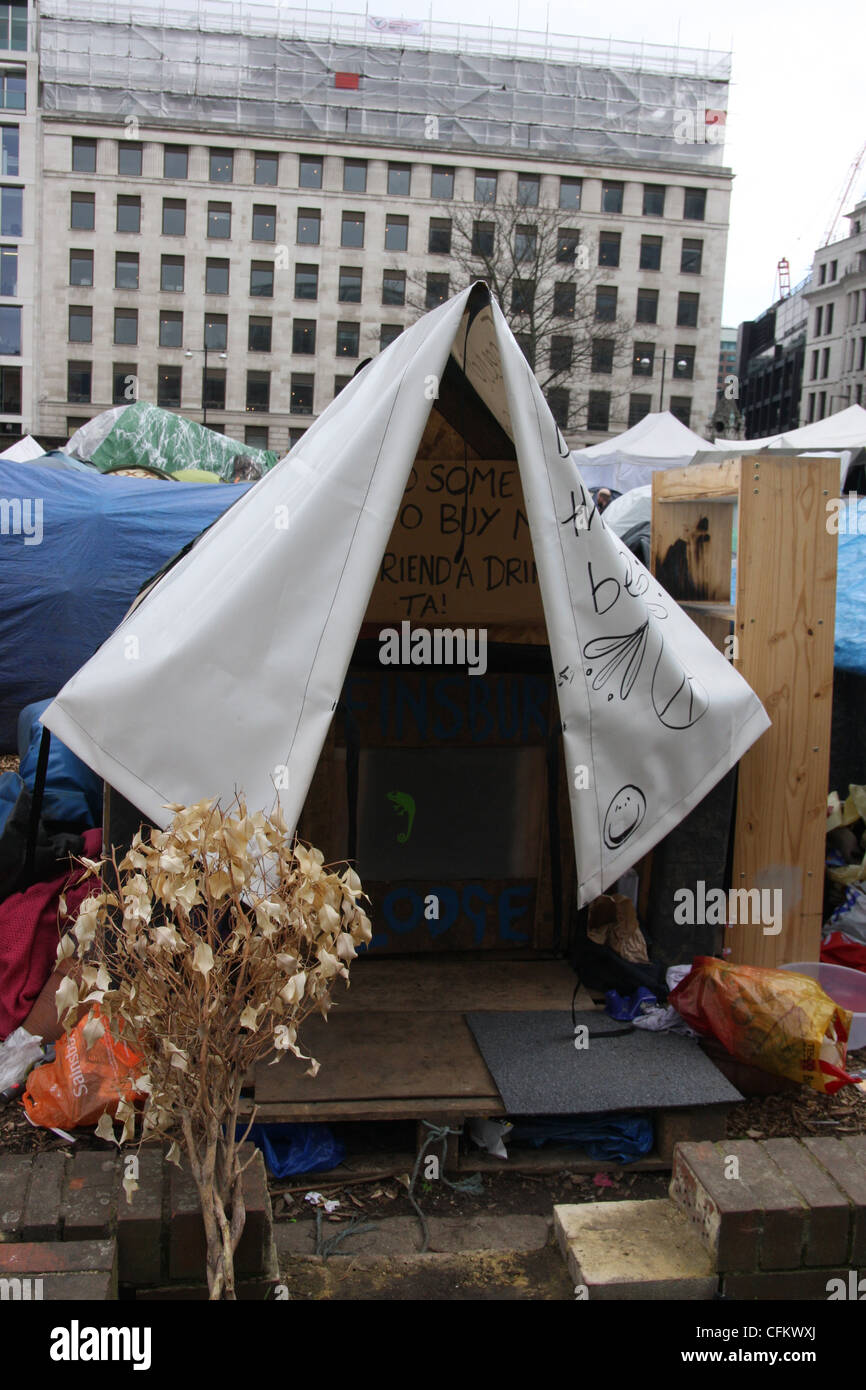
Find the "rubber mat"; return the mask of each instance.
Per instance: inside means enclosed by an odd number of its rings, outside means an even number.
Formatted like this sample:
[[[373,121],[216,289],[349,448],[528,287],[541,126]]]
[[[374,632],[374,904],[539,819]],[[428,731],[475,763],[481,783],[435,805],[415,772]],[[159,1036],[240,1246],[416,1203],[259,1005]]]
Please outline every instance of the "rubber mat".
[[[655,1033],[640,1029],[622,1033],[623,1024],[599,1012],[577,1013],[576,1024],[587,1027],[586,1047],[576,1048],[570,1012],[475,1012],[464,1015],[510,1115],[556,1115],[687,1107],[740,1101],[744,1099],[702,1051],[695,1039],[670,1033]]]

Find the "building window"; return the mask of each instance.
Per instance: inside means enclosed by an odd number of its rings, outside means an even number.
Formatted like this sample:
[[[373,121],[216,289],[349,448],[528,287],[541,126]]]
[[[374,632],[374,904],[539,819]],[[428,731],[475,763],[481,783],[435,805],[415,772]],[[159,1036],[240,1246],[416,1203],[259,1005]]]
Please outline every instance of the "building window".
[[[92,250],[81,250],[73,247],[69,254],[69,285],[74,286],[80,286],[93,287],[94,254]]]
[[[26,76],[23,68],[5,68],[0,70],[0,108],[7,110],[17,110],[22,112],[26,110]],[[94,172],[94,170],[88,170],[81,168],[78,172]]]
[[[560,182],[559,197],[559,209],[580,210],[581,196],[582,180],[578,178],[562,178]]]
[[[14,366],[0,366],[0,413],[4,414],[21,415],[21,368]]]
[[[556,259],[557,263],[575,264],[580,238],[580,233],[577,229],[560,228],[558,236],[556,251]]]
[[[299,299],[316,300],[318,296],[318,266],[309,264],[296,264],[295,277],[294,296]]]
[[[599,266],[612,267],[618,267],[620,263],[621,239],[621,233],[602,230],[599,234],[598,261]]]
[[[489,258],[494,255],[495,241],[495,223],[477,221],[473,223],[472,245],[471,250],[473,256],[481,258]]]
[[[162,291],[183,292],[184,288],[184,257],[164,255],[161,258],[161,277],[160,286]]]
[[[816,310],[815,315],[815,336],[818,337],[822,336],[823,306],[819,306]]]
[[[185,236],[186,232],[186,201],[175,199],[163,199],[162,212],[162,235]]]
[[[382,305],[404,305],[406,292],[406,275],[404,271],[385,270],[383,274]]]
[[[271,376],[270,371],[247,371],[246,378],[246,410],[271,410]]]
[[[67,365],[67,403],[90,403],[92,386],[92,362],[69,361]]]
[[[234,156],[233,151],[226,149],[210,149],[209,154],[209,181],[214,182],[229,183],[233,182],[233,162]]]
[[[406,251],[408,243],[408,230],[409,220],[407,216],[390,215],[386,217],[386,225],[384,243],[384,249],[392,251]]]
[[[690,426],[691,408],[692,403],[690,397],[684,397],[672,396],[669,405],[669,409],[672,415],[688,428]]]
[[[143,161],[143,145],[139,142],[120,140],[117,146],[117,172],[119,176],[140,177],[142,173]]]
[[[675,379],[693,379],[694,375],[695,355],[695,350],[692,346],[677,344],[675,348],[672,374]]]
[[[272,242],[276,241],[276,205],[254,205],[252,219],[252,241]]]
[[[831,303],[826,306],[825,321],[825,334],[831,334],[833,330],[834,314],[834,304]]]
[[[661,267],[662,237],[654,236],[642,236],[640,245],[639,268],[645,270],[658,271]]]
[[[203,345],[210,350],[224,351],[227,346],[227,338],[228,316],[224,314],[206,313],[204,317],[203,330]]]
[[[134,309],[125,309],[115,308],[114,313],[114,343],[124,345],[135,345],[138,341],[138,311]]]
[[[595,431],[607,431],[609,427],[610,401],[610,393],[605,391],[589,391],[587,429]]]
[[[188,175],[189,147],[184,145],[165,145],[163,159],[163,176],[168,179],[177,180],[186,180]]]
[[[228,259],[206,258],[205,293],[225,295],[229,293],[229,263]]]
[[[569,336],[552,335],[550,341],[550,369],[557,372],[569,370],[572,366],[573,358],[573,339]]]
[[[694,239],[684,239],[682,244],[680,273],[700,274],[702,269],[702,261],[703,241]]]
[[[829,281],[832,282],[836,280],[838,271],[838,261],[834,259],[830,265]]]
[[[5,305],[0,305],[0,355],[21,355],[21,308],[17,306]]]
[[[70,342],[92,342],[92,308],[88,306],[70,306],[68,312],[68,338]]]
[[[705,220],[706,189],[697,188],[685,188],[684,193],[684,205],[683,218],[690,220]]]
[[[112,405],[119,405],[129,404],[137,399],[137,364],[131,363],[114,363],[112,371]]]
[[[226,407],[226,370],[209,366],[202,369],[202,408],[223,411]]]
[[[209,202],[207,213],[207,237],[211,239],[231,239],[231,226],[232,208],[230,203],[220,202]]]
[[[352,379],[352,376],[342,375],[337,375],[334,379],[334,398],[336,398],[340,393],[349,383]]]
[[[362,271],[358,268],[340,267],[338,283],[338,302],[360,303],[362,298]]]
[[[512,282],[511,309],[513,313],[527,314],[532,312],[534,308],[536,283],[533,279],[523,279],[515,278]]]
[[[338,322],[336,336],[336,355],[341,356],[357,357],[359,353],[360,324],[348,322]]]
[[[428,273],[426,277],[426,289],[425,304],[427,309],[432,309],[443,303],[450,297],[450,277],[446,274],[440,274]]]
[[[3,186],[0,190],[0,235],[12,237],[23,235],[23,188],[11,186]]]
[[[517,201],[519,206],[537,207],[539,203],[540,185],[540,176],[536,174],[518,174],[517,185]]]
[[[3,246],[0,249],[0,295],[7,296],[17,296],[17,282],[18,254],[17,247]]]
[[[680,292],[678,298],[677,316],[676,320],[677,326],[697,327],[698,323],[699,295],[694,293]]]
[[[320,189],[322,185],[323,162],[321,158],[310,156],[299,156],[299,188]]]
[[[315,355],[316,347],[316,321],[295,318],[293,323],[292,334],[292,353],[297,354]]]
[[[256,185],[265,186],[278,186],[278,168],[279,158],[277,154],[257,152],[254,157],[254,181]]]
[[[388,169],[387,190],[389,195],[396,196],[409,196],[411,184],[411,165],[407,164],[389,163]]]
[[[822,355],[822,366],[821,375],[822,379],[826,379],[829,375],[830,357],[830,347],[824,347]]]
[[[632,363],[632,374],[636,376],[653,376],[654,362],[655,344],[651,342],[635,342]]]
[[[94,193],[72,192],[70,196],[70,228],[77,230],[93,230],[95,223],[95,197]]]
[[[575,312],[576,296],[576,285],[565,282],[559,282],[554,285],[554,292],[553,311],[555,317],[573,317]]]
[[[387,324],[382,324],[380,327],[379,348],[380,352],[386,348],[400,336],[403,330],[401,325]]]
[[[664,215],[666,187],[659,185],[643,185],[643,215],[660,217]]]
[[[515,233],[515,259],[518,264],[525,262],[531,262],[535,259],[537,248],[537,229],[530,226],[517,226]]]
[[[137,290],[139,286],[139,253],[124,252],[115,253],[115,289]]]
[[[454,193],[454,169],[446,166],[433,166],[431,173],[431,198],[449,200],[453,199]]]
[[[536,340],[534,334],[528,333],[515,332],[514,336],[529,366],[534,370],[536,358]]]
[[[650,395],[644,394],[632,393],[629,398],[628,426],[630,429],[652,411],[652,399]]]
[[[592,341],[592,350],[591,371],[595,374],[611,374],[613,370],[614,348],[614,340],[595,337]]]
[[[141,220],[141,197],[133,196],[118,195],[116,205],[116,230],[120,233],[139,233]]]
[[[606,214],[621,214],[623,209],[624,183],[614,181],[603,181],[602,188],[601,211]]]
[[[657,324],[658,318],[658,311],[659,291],[650,289],[639,289],[637,295],[636,322]]]
[[[157,368],[157,403],[160,407],[179,409],[181,405],[182,368],[178,366],[172,366],[164,365]]]
[[[159,346],[169,348],[181,348],[183,344],[183,313],[174,311],[160,311],[159,318]]]
[[[451,254],[452,224],[450,219],[431,218],[429,223],[428,242],[428,254]]]
[[[244,443],[248,446],[263,450],[268,450],[269,430],[267,426],[254,426],[246,425],[244,428]]]
[[[248,350],[258,352],[270,352],[272,343],[272,321],[271,317],[255,316],[250,316],[248,326]]]
[[[475,202],[495,204],[497,195],[497,174],[493,171],[476,171],[475,178]]]
[[[597,286],[595,297],[595,320],[603,322],[611,322],[615,321],[617,314],[618,290],[616,286]]]
[[[366,192],[367,182],[367,160],[344,159],[343,168],[343,192]]]
[[[73,172],[96,173],[97,151],[97,141],[93,138],[72,137],[72,150],[71,167]]]
[[[313,375],[292,373],[291,377],[290,392],[290,412],[296,414],[313,414],[313,404],[314,380]]]
[[[547,403],[555,422],[562,431],[568,430],[570,398],[570,393],[566,387],[557,386],[549,388],[545,394]]]
[[[0,145],[0,155],[2,159],[0,163],[0,171],[4,177],[19,177],[19,126],[2,126],[2,145]]]
[[[249,294],[253,297],[274,297],[274,262],[269,262],[251,261]]]
[[[18,3],[13,2],[0,4],[0,49],[5,49],[19,51],[26,51],[27,45],[27,5],[26,0]]]

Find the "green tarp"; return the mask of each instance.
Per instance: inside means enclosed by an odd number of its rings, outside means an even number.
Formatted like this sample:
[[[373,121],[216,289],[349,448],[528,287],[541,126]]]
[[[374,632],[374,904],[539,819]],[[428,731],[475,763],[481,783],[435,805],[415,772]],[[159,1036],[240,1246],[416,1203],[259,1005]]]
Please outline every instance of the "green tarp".
[[[158,467],[170,473],[189,468],[202,469],[231,480],[233,460],[239,455],[253,457],[264,473],[277,462],[277,453],[254,448],[215,432],[181,416],[145,402],[136,402],[122,411],[106,436],[89,457],[99,469],[148,465]]]

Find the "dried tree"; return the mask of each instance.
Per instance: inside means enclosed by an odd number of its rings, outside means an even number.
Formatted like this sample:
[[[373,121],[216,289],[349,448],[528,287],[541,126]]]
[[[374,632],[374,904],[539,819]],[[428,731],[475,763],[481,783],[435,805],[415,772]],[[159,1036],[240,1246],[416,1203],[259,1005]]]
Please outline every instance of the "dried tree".
[[[257,1061],[288,1051],[310,1063],[307,1074],[315,1075],[319,1064],[302,1052],[297,1039],[301,1023],[312,1011],[327,1016],[336,979],[345,978],[358,945],[371,939],[370,922],[360,905],[361,883],[351,867],[340,874],[325,869],[321,852],[291,841],[280,812],[250,815],[241,801],[228,814],[210,802],[177,808],[169,830],[138,833],[124,859],[84,863],[101,888],[82,903],[74,926],[61,940],[59,956],[76,965],[57,992],[58,1013],[68,1030],[84,1006],[95,1006],[84,1031],[88,1047],[108,1027],[113,1037],[135,1042],[145,1058],[135,1089],[144,1096],[141,1136],[164,1135],[173,1139],[168,1158],[177,1163],[182,1141],[200,1197],[207,1243],[207,1278],[211,1299],[235,1298],[234,1255],[244,1227],[243,1170],[236,1136],[244,1078]],[[114,1113],[122,1126],[118,1144],[135,1138],[136,1109],[122,1100]],[[116,1138],[110,1114],[105,1113],[96,1130],[103,1138]]]

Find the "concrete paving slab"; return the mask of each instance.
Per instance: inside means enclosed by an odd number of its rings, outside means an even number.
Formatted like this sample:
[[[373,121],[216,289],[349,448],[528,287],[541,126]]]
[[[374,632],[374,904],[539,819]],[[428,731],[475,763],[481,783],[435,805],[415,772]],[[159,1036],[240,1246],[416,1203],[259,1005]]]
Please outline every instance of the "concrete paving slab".
[[[709,1256],[687,1220],[670,1199],[554,1206],[555,1232],[574,1284],[585,1286],[590,1300],[666,1300],[670,1299],[711,1300],[719,1283]]]

